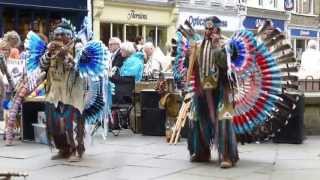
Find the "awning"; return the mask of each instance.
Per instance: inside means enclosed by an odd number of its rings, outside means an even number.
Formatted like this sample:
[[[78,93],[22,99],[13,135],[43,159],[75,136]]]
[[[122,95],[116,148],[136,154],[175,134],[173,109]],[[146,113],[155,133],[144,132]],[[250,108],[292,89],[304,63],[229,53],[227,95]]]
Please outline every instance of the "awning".
[[[274,27],[279,28],[283,31],[284,31],[285,23],[285,22],[286,21],[277,19],[265,18],[255,17],[247,16],[243,22],[244,27],[248,29],[255,29],[259,27],[266,19],[267,21],[267,19],[272,21]]]
[[[44,0],[27,0],[29,1],[21,0],[1,0],[0,3],[1,6],[10,6],[17,7],[34,8],[49,9],[56,10],[60,10],[79,11],[87,11],[87,1],[85,0]]]
[[[303,38],[307,38],[312,39],[318,38],[318,31],[314,30],[303,29],[301,28],[302,29],[298,28],[290,28],[289,26],[291,37]]]

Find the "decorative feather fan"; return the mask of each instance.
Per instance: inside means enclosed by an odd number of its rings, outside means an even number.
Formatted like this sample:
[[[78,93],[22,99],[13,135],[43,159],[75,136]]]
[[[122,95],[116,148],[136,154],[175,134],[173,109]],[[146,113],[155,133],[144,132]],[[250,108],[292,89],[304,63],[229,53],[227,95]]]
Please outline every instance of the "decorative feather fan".
[[[27,35],[27,37],[24,44],[26,50],[27,56],[27,60],[26,58],[27,63],[26,64],[27,72],[32,72],[37,69],[40,65],[40,60],[41,56],[45,53],[46,49],[46,45],[45,41],[41,39],[41,37],[34,32],[32,31],[30,31]]]
[[[86,16],[83,21],[83,23],[80,31],[77,33],[76,37],[77,39],[81,39],[81,41],[83,44],[87,44],[87,42],[88,42],[92,39],[93,33],[91,29],[92,24],[91,23],[88,17]]]
[[[85,107],[83,111],[83,117],[86,121],[86,122],[90,124],[94,124],[102,117],[104,110],[105,106],[105,102],[103,94],[104,88],[104,81],[102,77],[100,77],[98,81],[94,80],[88,80],[88,89],[86,97],[86,103]]]
[[[76,56],[76,68],[79,72],[81,78],[85,78],[88,77],[93,78],[96,80],[98,80],[97,76],[98,77],[102,77],[105,75],[107,66],[107,60],[109,55],[105,46],[101,41],[89,41],[85,46],[83,50]]]
[[[248,31],[242,31],[235,34],[229,41],[227,45],[228,52],[231,57],[232,63],[232,68],[236,74],[238,79],[238,87],[235,99],[235,115],[233,119],[234,128],[236,133],[244,136],[252,133],[267,122],[271,122],[273,131],[277,130],[284,125],[290,116],[292,111],[295,107],[296,99],[288,97],[286,94],[287,90],[293,89],[297,90],[297,86],[293,83],[297,80],[297,77],[290,75],[290,72],[296,72],[297,68],[290,65],[290,63],[294,63],[295,61],[290,45],[286,43],[284,35],[277,29],[272,27],[270,21],[266,21],[258,30],[256,34]],[[285,98],[287,100],[286,104],[283,103]]]

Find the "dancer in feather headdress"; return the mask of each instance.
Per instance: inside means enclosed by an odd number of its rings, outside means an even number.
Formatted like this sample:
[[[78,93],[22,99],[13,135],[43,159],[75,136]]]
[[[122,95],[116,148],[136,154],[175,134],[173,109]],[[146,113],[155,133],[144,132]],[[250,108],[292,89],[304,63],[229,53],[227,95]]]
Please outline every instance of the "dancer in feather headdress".
[[[34,32],[29,32],[25,44],[28,53],[27,64],[27,77],[20,83],[13,101],[13,106],[10,113],[10,117],[13,122],[17,104],[21,104],[24,98],[29,94],[46,78],[47,82],[46,91],[46,99],[47,103],[46,108],[47,126],[49,142],[52,147],[51,140],[52,139],[56,148],[59,149],[59,153],[51,159],[64,158],[69,158],[69,161],[79,161],[85,149],[83,139],[85,134],[84,129],[85,121],[94,124],[104,113],[107,103],[104,96],[105,86],[104,80],[106,73],[108,62],[108,58],[107,49],[101,41],[90,41],[84,45],[78,40],[75,41],[75,34],[74,29],[69,21],[62,19],[62,21],[54,31],[55,39],[46,46],[45,42]],[[12,144],[12,135],[7,136],[7,143]],[[76,133],[76,143],[74,139],[74,129]]]
[[[289,118],[297,100],[285,94],[287,90],[297,88],[293,83],[297,78],[289,74],[297,69],[287,64],[295,61],[290,46],[286,44],[284,35],[278,30],[272,27],[270,21],[266,21],[258,30],[256,34],[248,31],[240,31],[227,41],[223,42],[220,28],[221,20],[216,17],[206,18],[204,40],[200,43],[196,39],[195,33],[190,24],[186,22],[187,27],[180,26],[177,33],[177,46],[174,70],[174,77],[180,88],[185,87],[188,93],[184,101],[192,101],[189,114],[190,126],[190,132],[188,140],[188,147],[191,157],[191,161],[210,161],[211,146],[215,145],[218,151],[218,157],[221,168],[229,168],[235,165],[239,158],[237,147],[237,138],[242,142],[247,141],[246,137],[253,134],[257,128],[271,121],[277,130]],[[288,100],[288,104],[283,104],[284,99]]]

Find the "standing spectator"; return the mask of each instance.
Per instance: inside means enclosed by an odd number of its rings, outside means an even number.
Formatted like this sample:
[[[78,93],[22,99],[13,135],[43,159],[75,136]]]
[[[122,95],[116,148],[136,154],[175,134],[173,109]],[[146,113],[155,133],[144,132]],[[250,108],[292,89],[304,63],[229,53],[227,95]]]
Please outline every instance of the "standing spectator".
[[[19,51],[17,48],[20,46],[21,42],[19,34],[15,31],[10,31],[8,32],[7,32],[4,36],[3,40],[8,42],[10,46],[10,53],[9,58],[14,59],[18,59],[20,58]]]
[[[113,71],[112,74],[119,74],[119,70],[123,64],[125,57],[122,56],[120,52],[120,48],[121,40],[117,37],[111,37],[109,41],[109,49],[111,53],[112,71]]]
[[[305,79],[307,75],[308,76],[312,76],[314,78],[319,79],[320,77],[320,73],[319,75],[320,69],[319,70],[320,64],[320,53],[317,49],[317,42],[314,40],[309,40],[307,48],[302,54],[301,63],[301,67],[300,67],[298,75],[299,75],[299,79]]]

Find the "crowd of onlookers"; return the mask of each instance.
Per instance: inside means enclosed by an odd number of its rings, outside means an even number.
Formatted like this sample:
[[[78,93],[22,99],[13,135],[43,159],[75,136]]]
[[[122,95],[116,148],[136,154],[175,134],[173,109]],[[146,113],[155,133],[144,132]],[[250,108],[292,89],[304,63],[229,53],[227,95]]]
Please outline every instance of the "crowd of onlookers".
[[[164,54],[159,47],[155,47],[152,42],[147,42],[145,43],[142,37],[138,36],[134,42],[121,42],[120,38],[114,37],[110,38],[108,45],[109,50],[111,54],[112,70],[112,76],[134,76],[136,81],[140,81],[143,77],[147,79],[158,78],[161,72],[170,71],[171,63],[171,58],[164,55]]]
[[[172,57],[164,55],[162,51],[159,47],[155,47],[152,42],[144,42],[144,39],[139,35],[134,42],[125,41],[123,42],[117,37],[110,38],[107,45],[110,56],[110,61],[112,68],[110,72],[111,78],[116,79],[122,76],[134,76],[136,82],[143,80],[158,79],[161,72],[171,72]],[[22,61],[26,59],[26,52],[24,48],[23,44],[18,33],[14,31],[10,31],[5,34],[3,38],[0,38],[0,52],[5,58],[6,64],[9,61]],[[6,93],[3,93],[6,91],[8,84],[4,75],[0,71],[0,99],[3,99]],[[47,42],[49,38],[44,38],[44,35],[36,31],[35,31],[43,40]]]

